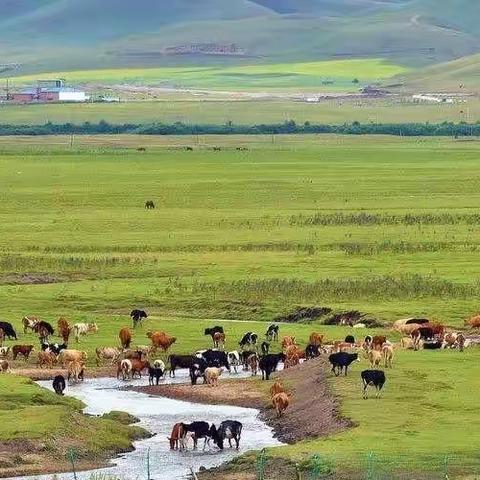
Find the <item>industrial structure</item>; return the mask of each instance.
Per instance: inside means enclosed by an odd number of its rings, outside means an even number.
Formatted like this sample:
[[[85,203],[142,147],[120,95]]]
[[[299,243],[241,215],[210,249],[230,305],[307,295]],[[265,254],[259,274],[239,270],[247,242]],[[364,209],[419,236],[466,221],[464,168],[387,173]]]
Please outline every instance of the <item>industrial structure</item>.
[[[85,92],[66,86],[64,80],[60,79],[54,80],[38,80],[36,87],[29,88],[19,92],[12,93],[9,99],[14,103],[26,104],[29,103],[42,103],[65,102],[75,102],[79,103],[88,101],[89,97]]]

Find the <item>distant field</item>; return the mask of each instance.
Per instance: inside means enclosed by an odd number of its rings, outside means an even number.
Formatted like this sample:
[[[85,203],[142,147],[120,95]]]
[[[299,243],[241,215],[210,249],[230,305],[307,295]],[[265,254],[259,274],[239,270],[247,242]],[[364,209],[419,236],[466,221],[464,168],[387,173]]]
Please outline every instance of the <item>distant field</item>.
[[[480,119],[480,102],[478,98],[468,98],[467,103],[451,104],[416,104],[389,99],[374,99],[356,100],[342,99],[312,103],[289,100],[231,100],[205,101],[173,95],[169,96],[165,95],[161,99],[152,101],[138,101],[109,104],[102,103],[88,104],[14,105],[0,105],[0,123],[23,124],[42,124],[49,121],[55,123],[75,123],[107,121],[111,123],[130,123],[173,122],[223,124],[230,121],[236,124],[280,123],[289,120],[294,120],[298,123],[310,122],[335,124],[350,123],[356,121],[363,123],[373,122],[378,123],[426,122],[439,123],[446,121],[458,122],[462,121],[475,122]]]
[[[406,68],[381,59],[355,59],[298,63],[274,64],[228,67],[183,67],[145,68],[141,69],[127,68],[120,69],[56,72],[17,77],[11,80],[17,84],[27,84],[35,81],[39,78],[64,78],[72,84],[92,83],[101,85],[124,84],[167,86],[198,88],[232,89],[269,90],[280,88],[288,88],[300,89],[352,91],[358,90],[359,86],[386,79],[407,71]],[[330,82],[327,86],[321,82]],[[355,78],[359,83],[354,83]]]

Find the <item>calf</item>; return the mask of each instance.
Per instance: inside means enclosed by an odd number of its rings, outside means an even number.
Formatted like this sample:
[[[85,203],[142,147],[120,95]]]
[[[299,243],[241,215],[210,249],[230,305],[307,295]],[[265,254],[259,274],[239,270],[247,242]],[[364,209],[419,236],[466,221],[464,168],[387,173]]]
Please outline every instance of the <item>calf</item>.
[[[232,447],[232,438],[235,442],[237,451],[239,448],[242,430],[243,426],[241,422],[233,420],[226,420],[221,423],[218,431],[219,441],[221,445],[220,448],[223,449],[223,443],[226,438],[229,442],[230,449]]]
[[[78,323],[73,326],[73,330],[77,344],[80,340],[80,336],[85,336],[90,333],[97,333],[98,331],[98,327],[96,323]]]
[[[172,450],[176,450],[183,449],[184,446],[182,442],[182,438],[184,434],[184,432],[185,424],[181,422],[177,423],[173,426],[171,435],[168,438],[170,445],[170,449]]]
[[[154,385],[154,381],[158,387],[160,379],[162,378],[164,374],[164,370],[160,368],[150,367],[152,366],[148,367],[149,379],[149,385],[152,386]]]
[[[236,350],[228,353],[227,356],[230,367],[233,367],[235,373],[239,373],[238,372],[237,370],[241,363],[240,360],[240,354]]]
[[[385,383],[386,379],[384,372],[379,370],[365,370],[361,372],[361,376],[363,383],[363,398],[368,398],[367,391],[368,386],[373,386],[377,389],[376,397],[379,398],[383,387]]]
[[[382,358],[382,354],[380,351],[373,349],[368,352],[367,357],[370,363],[371,368],[377,367],[380,365]]]
[[[225,346],[225,342],[226,338],[225,334],[220,332],[216,332],[213,336],[213,344],[214,348],[220,348],[220,345],[224,350]]]
[[[73,362],[69,362],[68,366],[67,375],[67,380],[77,382],[85,380],[84,379],[84,373],[85,365],[83,362],[77,361],[71,361]]]
[[[271,374],[276,371],[279,362],[284,362],[286,357],[282,352],[277,354],[270,354],[262,356],[259,362],[259,367],[262,372],[262,380],[269,380]]]
[[[332,365],[332,371],[337,377],[344,371],[345,376],[347,376],[348,368],[353,361],[358,361],[358,353],[337,352],[329,355],[329,361]]]
[[[64,395],[64,391],[66,387],[66,385],[65,378],[61,375],[57,375],[53,380],[53,388],[56,394],[62,396]]]
[[[208,424],[207,422],[199,421],[195,421],[190,424],[184,426],[182,439],[185,443],[187,435],[191,436],[193,440],[194,444],[194,449],[197,449],[198,440],[203,438],[205,440],[204,445],[204,450],[208,444],[209,445],[211,440],[215,440],[214,441],[220,449],[223,449],[223,444],[220,440],[216,427],[212,424]]]
[[[282,392],[275,394],[272,398],[272,404],[276,411],[278,417],[281,417],[285,411],[288,407],[290,402],[288,395],[284,392]]]
[[[394,351],[393,346],[388,344],[384,344],[382,348],[382,353],[384,361],[384,364],[385,368],[392,368],[393,366]]]
[[[279,325],[275,324],[271,324],[268,328],[265,335],[267,339],[269,342],[274,341],[278,341],[279,329]]]
[[[16,360],[18,355],[22,355],[24,357],[25,361],[27,361],[31,353],[34,349],[34,345],[14,345],[12,349],[13,360]]]
[[[214,387],[218,386],[218,380],[222,373],[222,369],[220,368],[213,367],[209,367],[205,369],[204,374],[205,381],[210,387]]]
[[[224,330],[222,326],[213,326],[215,327],[207,328],[204,331],[204,335],[208,335],[212,337],[212,341],[214,341],[214,337],[216,333],[219,333],[224,334]]]
[[[247,363],[252,373],[252,376],[256,376],[258,372],[259,360],[258,356],[255,352],[254,354],[250,355],[247,360]]]
[[[17,336],[15,331],[11,323],[7,322],[0,321],[0,328],[3,330],[6,337],[11,340],[17,340]]]

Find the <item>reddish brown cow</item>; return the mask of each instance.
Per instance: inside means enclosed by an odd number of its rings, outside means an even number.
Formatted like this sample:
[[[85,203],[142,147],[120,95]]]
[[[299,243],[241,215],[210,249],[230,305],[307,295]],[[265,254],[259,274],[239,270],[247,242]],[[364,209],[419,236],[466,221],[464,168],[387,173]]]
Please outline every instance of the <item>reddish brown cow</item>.
[[[120,340],[122,348],[125,349],[129,349],[132,341],[132,333],[130,329],[126,327],[125,327],[120,330],[119,335]]]
[[[295,336],[285,336],[282,340],[282,348],[286,348],[290,346],[295,345]]]
[[[477,315],[470,318],[470,319],[465,321],[465,325],[468,326],[473,329],[479,329],[480,327],[480,315]]]
[[[72,327],[68,321],[65,317],[60,317],[58,320],[57,324],[58,330],[58,336],[62,338],[64,343],[67,344],[72,330]]]
[[[149,368],[150,367],[150,363],[148,361],[144,361],[136,359],[131,359],[132,371],[131,370],[132,379],[137,373],[141,378],[142,371]]]
[[[215,348],[219,348],[221,344],[223,349],[224,347],[225,349],[225,341],[226,337],[224,333],[220,332],[216,332],[213,336],[213,344]]]
[[[179,448],[179,443],[180,445],[180,449],[183,449],[182,441],[184,430],[184,424],[182,423],[176,423],[173,427],[171,435],[168,439],[170,443],[170,449],[173,450],[178,450]]]
[[[316,332],[312,332],[309,338],[309,343],[312,345],[317,346],[321,346],[322,344],[324,339],[324,335]]]
[[[27,361],[31,353],[34,349],[34,345],[14,345],[12,349],[13,360],[16,360],[18,355],[22,355],[24,357],[25,361]]]
[[[176,337],[172,337],[168,335],[164,332],[148,332],[147,337],[151,340],[152,344],[152,351],[156,351],[159,348],[164,351],[167,352],[170,347],[177,341]]]
[[[373,337],[371,345],[374,350],[381,350],[383,345],[387,340],[387,336],[377,335]]]
[[[282,416],[283,412],[287,409],[290,403],[288,395],[284,392],[282,392],[275,394],[272,398],[272,404],[275,409],[276,409],[278,417]]]

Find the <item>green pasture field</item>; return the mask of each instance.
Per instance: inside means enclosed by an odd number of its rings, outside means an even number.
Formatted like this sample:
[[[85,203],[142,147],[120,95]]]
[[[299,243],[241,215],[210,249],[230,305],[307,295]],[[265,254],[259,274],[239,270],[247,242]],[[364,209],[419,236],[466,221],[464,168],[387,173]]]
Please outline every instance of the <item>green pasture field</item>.
[[[408,71],[406,67],[400,66],[383,59],[363,59],[332,60],[313,62],[234,66],[229,67],[201,66],[175,67],[106,69],[59,72],[47,72],[40,75],[42,79],[57,78],[66,78],[69,83],[76,84],[92,83],[102,85],[123,84],[201,88],[214,88],[222,90],[235,89],[246,90],[286,88],[315,89],[321,88],[323,82],[330,82],[323,87],[328,90],[353,91],[358,90],[359,86],[386,79]],[[12,81],[17,84],[35,83],[40,74],[14,77]]]
[[[147,101],[128,101],[120,103],[54,104],[44,105],[0,105],[0,124],[17,124],[72,123],[79,124],[85,122],[97,123],[103,120],[113,123],[148,123],[157,122],[172,123],[176,122],[222,124],[229,122],[241,124],[281,123],[288,120],[293,120],[300,124],[309,121],[313,123],[336,124],[350,123],[356,121],[363,123],[391,123],[422,122],[441,123],[445,121],[458,122],[462,121],[474,122],[480,119],[480,103],[477,98],[469,98],[466,104],[415,104],[407,99],[354,99],[342,98],[314,103],[310,103],[288,99],[259,99],[255,100],[215,99],[200,100],[191,96],[169,94],[159,95],[152,93]]]
[[[205,327],[223,323],[227,333],[227,348],[234,349],[243,331],[255,330],[262,334],[271,320],[300,306],[328,306],[336,310],[359,310],[388,324],[401,317],[425,315],[457,328],[479,308],[480,182],[478,175],[479,142],[472,141],[378,137],[289,136],[267,137],[95,137],[70,137],[0,138],[1,211],[0,262],[0,318],[11,321],[19,329],[24,314],[37,314],[54,324],[61,314],[73,321],[96,321],[100,333],[83,338],[79,346],[89,353],[89,366],[94,365],[94,347],[118,345],[118,329],[131,323],[127,313],[134,307],[147,309],[152,317],[135,332],[135,345],[147,344],[146,331],[160,329],[178,338],[172,352],[189,352],[208,346],[210,340],[202,334]],[[299,459],[319,451],[332,458],[354,462],[371,450],[389,458],[403,452],[416,470],[426,465],[425,458],[447,454],[466,459],[479,471],[474,455],[480,432],[475,403],[480,386],[476,380],[480,350],[471,349],[462,354],[455,351],[398,352],[382,400],[362,400],[358,372],[367,365],[366,361],[354,366],[350,377],[330,380],[335,393],[340,398],[342,411],[359,426],[323,440],[307,441],[271,452]],[[281,325],[281,334],[293,333],[303,346],[312,330],[325,332],[329,339],[340,339],[352,331],[345,327],[327,327],[316,323]],[[37,343],[33,334],[20,335],[20,342]],[[155,211],[144,211],[146,199],[156,202]],[[368,331],[360,329],[354,334],[362,338]],[[193,145],[194,151],[185,151],[185,145]]]

